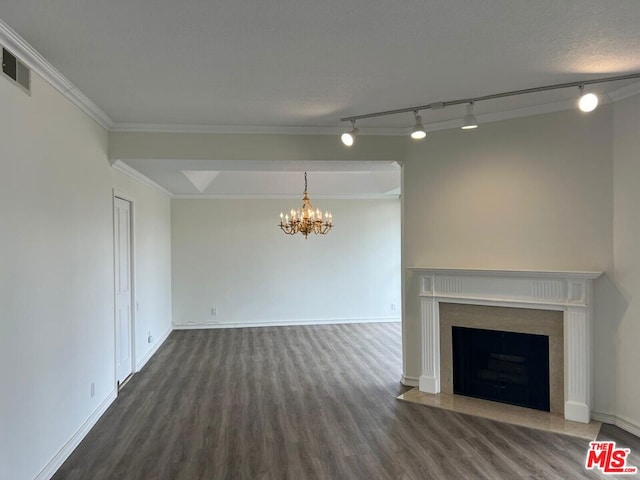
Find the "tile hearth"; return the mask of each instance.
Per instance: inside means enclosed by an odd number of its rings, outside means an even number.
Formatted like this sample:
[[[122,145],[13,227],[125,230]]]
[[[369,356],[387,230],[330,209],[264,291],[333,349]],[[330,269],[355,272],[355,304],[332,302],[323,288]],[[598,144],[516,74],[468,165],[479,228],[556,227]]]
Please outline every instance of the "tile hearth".
[[[601,427],[601,422],[581,423],[565,420],[562,415],[556,414],[464,396],[445,393],[433,394],[422,392],[417,388],[413,388],[397,397],[400,400],[432,407],[439,408],[464,414],[486,418],[492,420],[530,428],[579,437],[592,441],[596,439]]]

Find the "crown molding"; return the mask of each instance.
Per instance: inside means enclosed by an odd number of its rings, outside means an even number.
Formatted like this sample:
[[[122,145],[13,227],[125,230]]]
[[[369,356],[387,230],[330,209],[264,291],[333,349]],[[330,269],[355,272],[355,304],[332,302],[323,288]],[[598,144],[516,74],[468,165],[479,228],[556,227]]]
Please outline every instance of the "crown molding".
[[[184,133],[217,134],[279,134],[302,135],[339,135],[344,132],[346,127],[305,127],[285,126],[281,127],[273,126],[246,126],[159,124],[117,123],[111,128],[111,132],[132,133]],[[562,101],[497,112],[481,114],[475,113],[479,123],[483,124],[531,116],[576,109],[576,100],[564,100]],[[386,128],[362,127],[359,132],[359,136],[408,136],[410,129],[410,124],[406,127],[390,127]],[[424,123],[427,133],[436,131],[461,127],[462,117],[440,122]],[[613,95],[624,90],[624,97],[602,96],[600,104],[607,104],[640,92],[640,81],[631,92],[626,93],[629,86],[614,92]]]
[[[112,120],[90,99],[65,77],[36,50],[13,30],[0,18],[0,43],[8,49],[34,72],[41,77],[93,119],[104,128],[108,130],[113,126]]]
[[[111,165],[114,169],[132,178],[140,183],[157,191],[169,197],[173,197],[174,195],[163,187],[140,172],[129,165],[120,160],[115,160]]]
[[[614,102],[618,102],[625,99],[635,95],[640,94],[640,82],[636,82],[613,91],[608,93],[609,98]]]
[[[174,194],[171,199],[182,200],[295,200],[300,200],[301,194],[294,195],[276,194],[259,194],[217,195],[205,194],[201,195],[197,194]],[[313,200],[390,200],[397,199],[401,196],[398,194],[313,194]]]
[[[310,126],[253,126],[178,124],[125,123],[116,123],[109,131],[119,133],[181,133],[204,134],[278,134],[301,135],[339,135],[345,131],[346,126],[336,127]],[[406,135],[409,127],[400,127],[378,128],[367,128],[363,135],[400,136]]]

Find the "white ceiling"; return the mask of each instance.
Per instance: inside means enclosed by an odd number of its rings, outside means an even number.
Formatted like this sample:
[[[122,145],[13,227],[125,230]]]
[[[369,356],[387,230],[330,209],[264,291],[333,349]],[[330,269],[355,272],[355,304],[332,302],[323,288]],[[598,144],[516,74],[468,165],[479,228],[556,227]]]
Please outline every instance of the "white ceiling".
[[[217,0],[1,0],[0,17],[106,113],[118,129],[166,126],[166,130],[183,127],[229,129],[240,132],[255,129],[341,129],[340,117],[552,84],[640,71],[640,2],[636,0],[450,0],[446,1],[424,0]],[[299,194],[300,170],[306,166],[280,164],[263,173],[265,163],[228,168],[211,162],[197,165],[172,162],[132,160],[127,163],[176,195],[227,195],[228,190],[263,195]],[[383,195],[399,187],[399,171],[378,172],[365,162],[344,173],[334,171],[335,163],[318,172],[309,190],[328,195],[341,195],[345,177],[358,195]],[[488,120],[520,108],[532,113],[543,105],[574,102],[577,92],[574,88],[477,103],[476,113]],[[401,133],[413,123],[411,113],[360,121],[358,127],[382,128]],[[464,114],[463,106],[423,112],[424,125],[455,125]],[[594,91],[605,94],[631,83],[619,82],[594,86]],[[293,173],[286,187],[277,171]]]
[[[636,0],[517,0],[327,0],[321,1],[287,0],[182,0],[2,0],[0,17],[110,116],[116,124],[131,123],[282,127],[291,126],[340,126],[339,117],[588,78],[640,71],[640,3]],[[480,114],[572,99],[577,92],[566,90],[477,104]],[[412,123],[409,114],[360,122],[362,126],[405,127]],[[426,123],[460,117],[464,113],[461,107],[423,114]],[[621,87],[619,83],[596,88],[602,92]]]

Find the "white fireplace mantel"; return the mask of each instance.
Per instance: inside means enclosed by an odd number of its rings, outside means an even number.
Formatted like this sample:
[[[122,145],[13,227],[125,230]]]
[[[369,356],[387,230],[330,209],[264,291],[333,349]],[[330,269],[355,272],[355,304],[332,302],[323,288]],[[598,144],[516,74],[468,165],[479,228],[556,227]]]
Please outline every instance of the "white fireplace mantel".
[[[418,278],[422,331],[421,343],[422,359],[422,371],[419,381],[419,389],[425,392],[440,393],[440,335],[439,302],[554,310],[563,311],[564,343],[564,415],[567,420],[588,423],[591,417],[592,373],[592,342],[591,338],[593,311],[592,296],[592,284],[594,279],[600,276],[602,272],[495,270],[455,269],[414,267],[409,269]]]

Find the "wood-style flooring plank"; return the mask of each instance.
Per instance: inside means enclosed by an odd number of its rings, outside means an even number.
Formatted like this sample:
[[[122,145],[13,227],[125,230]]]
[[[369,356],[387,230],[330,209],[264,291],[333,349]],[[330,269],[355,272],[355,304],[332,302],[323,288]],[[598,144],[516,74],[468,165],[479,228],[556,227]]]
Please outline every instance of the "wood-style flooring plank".
[[[399,383],[401,368],[401,325],[391,323],[178,331],[174,332],[142,371],[136,374],[97,424],[59,470],[53,480],[92,480],[329,479],[436,480],[459,479],[594,479],[607,477],[583,468],[588,442],[582,439],[525,428],[397,400],[404,388]],[[630,464],[640,466],[640,440],[614,427],[604,426],[600,436],[633,449]]]

